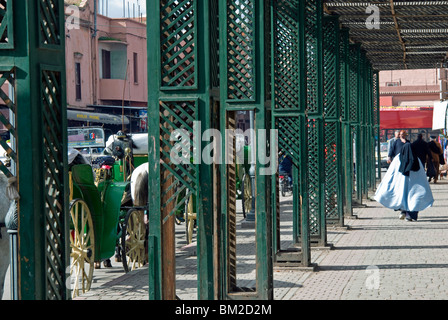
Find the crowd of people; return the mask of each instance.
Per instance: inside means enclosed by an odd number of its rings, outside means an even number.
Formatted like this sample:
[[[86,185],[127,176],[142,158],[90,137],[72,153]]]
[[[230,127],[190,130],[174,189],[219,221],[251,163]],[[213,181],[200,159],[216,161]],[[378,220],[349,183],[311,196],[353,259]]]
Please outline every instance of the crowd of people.
[[[437,140],[435,136],[431,136],[429,142],[424,141],[422,133],[418,134],[417,140],[411,143],[407,138],[407,133],[405,130],[395,131],[395,137],[389,141],[389,152],[387,161],[390,165],[375,194],[375,200],[388,208],[400,211],[399,218],[408,221],[417,221],[419,212],[431,206],[434,201],[430,187],[429,182],[434,181],[435,184],[443,174],[446,174],[446,170],[440,170],[441,166],[445,164],[445,160],[446,154]]]

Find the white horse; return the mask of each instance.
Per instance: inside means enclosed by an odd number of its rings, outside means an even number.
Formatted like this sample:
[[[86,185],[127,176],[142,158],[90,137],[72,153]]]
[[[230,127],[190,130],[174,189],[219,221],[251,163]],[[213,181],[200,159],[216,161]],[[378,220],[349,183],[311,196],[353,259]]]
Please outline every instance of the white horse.
[[[0,245],[0,301],[3,295],[3,290],[5,279],[6,273],[9,266],[10,259],[9,252],[9,236],[5,227],[1,227],[0,232],[1,232]],[[0,225],[4,225],[6,216],[11,202],[6,195],[6,188],[8,184],[8,180],[6,176],[0,170]]]

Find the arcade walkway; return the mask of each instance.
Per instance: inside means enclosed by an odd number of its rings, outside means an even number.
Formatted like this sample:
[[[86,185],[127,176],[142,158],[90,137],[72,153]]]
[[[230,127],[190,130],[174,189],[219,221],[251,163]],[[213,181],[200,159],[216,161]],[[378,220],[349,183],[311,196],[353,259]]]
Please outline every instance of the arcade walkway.
[[[308,299],[358,300],[373,299],[448,299],[448,180],[444,179],[431,186],[435,200],[434,206],[420,213],[419,222],[408,222],[398,219],[398,213],[384,208],[374,201],[367,201],[364,207],[358,207],[354,209],[357,219],[346,220],[347,229],[329,229],[328,242],[334,245],[332,250],[312,250],[312,261],[318,265],[317,271],[274,269],[275,300]],[[121,267],[118,265],[111,270],[95,270],[96,283],[90,292],[77,299],[81,300],[147,299],[148,281],[147,267],[123,276]],[[196,299],[196,276],[194,247],[179,247],[177,254],[177,294],[180,299]],[[240,262],[238,270],[245,285],[250,285],[254,260],[250,252],[244,252],[253,246],[243,244],[250,243],[252,231],[241,228],[238,241],[241,247],[238,254]],[[177,234],[179,240],[183,237],[181,228]],[[285,220],[282,228],[286,230],[289,226]],[[284,217],[289,215],[285,210]],[[286,197],[283,202],[289,202]]]

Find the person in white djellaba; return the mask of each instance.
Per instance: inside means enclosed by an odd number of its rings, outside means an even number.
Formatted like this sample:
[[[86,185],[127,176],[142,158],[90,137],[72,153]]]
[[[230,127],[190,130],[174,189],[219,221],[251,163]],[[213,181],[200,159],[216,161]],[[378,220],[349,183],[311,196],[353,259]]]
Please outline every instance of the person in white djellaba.
[[[425,173],[424,167],[412,148],[410,142],[406,141],[403,146],[399,155],[395,157],[377,189],[374,199],[386,207],[397,211],[401,211],[400,219],[406,219],[406,221],[417,221],[419,212],[433,205],[434,200],[430,186]]]

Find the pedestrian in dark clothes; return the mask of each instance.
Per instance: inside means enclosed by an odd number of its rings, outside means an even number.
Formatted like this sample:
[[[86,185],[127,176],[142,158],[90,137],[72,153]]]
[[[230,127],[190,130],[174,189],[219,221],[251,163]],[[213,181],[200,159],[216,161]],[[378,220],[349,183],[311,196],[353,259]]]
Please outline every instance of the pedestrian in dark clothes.
[[[408,142],[410,141],[406,139],[407,137],[407,133],[405,130],[401,130],[399,134],[399,139],[396,140],[391,146],[390,151],[389,149],[388,159],[387,163],[390,164],[395,156],[396,156],[400,153],[403,146],[406,142]]]
[[[412,143],[411,145],[413,150],[415,154],[420,160],[424,167],[427,162],[432,160],[432,156],[427,142],[423,140],[423,136],[420,132],[417,137],[417,140]]]

